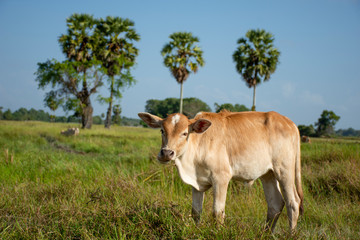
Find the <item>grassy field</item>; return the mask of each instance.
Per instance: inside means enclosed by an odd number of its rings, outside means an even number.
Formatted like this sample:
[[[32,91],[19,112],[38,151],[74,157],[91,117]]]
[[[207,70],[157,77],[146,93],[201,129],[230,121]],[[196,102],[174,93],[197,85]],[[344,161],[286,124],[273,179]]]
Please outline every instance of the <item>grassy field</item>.
[[[160,133],[156,130],[115,126],[110,130],[106,130],[101,126],[94,126],[92,130],[81,130],[80,135],[75,137],[66,137],[59,134],[61,130],[75,125],[34,122],[14,122],[0,121],[0,239],[360,239],[360,140],[328,139],[313,139],[311,144],[302,144],[302,168],[305,199],[305,212],[299,221],[297,231],[293,236],[288,234],[288,226],[285,208],[273,235],[263,231],[266,215],[266,204],[260,181],[256,181],[250,189],[240,183],[232,182],[229,188],[226,209],[226,220],[224,226],[217,226],[212,220],[212,195],[211,190],[205,194],[204,211],[200,225],[196,226],[191,219],[191,188],[181,182],[174,165],[161,165],[157,163],[156,156],[160,146]]]

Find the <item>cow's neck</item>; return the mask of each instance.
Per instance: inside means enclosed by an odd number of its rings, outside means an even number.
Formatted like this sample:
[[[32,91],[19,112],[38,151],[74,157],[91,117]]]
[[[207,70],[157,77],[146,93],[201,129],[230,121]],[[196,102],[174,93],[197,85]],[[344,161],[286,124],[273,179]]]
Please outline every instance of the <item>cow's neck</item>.
[[[196,155],[200,152],[195,149],[198,147],[199,136],[194,134],[194,136],[189,137],[189,141],[187,149],[184,154],[175,160],[175,163],[179,172],[181,178],[185,183],[190,185],[200,191],[204,188],[201,185],[198,180],[199,175],[198,177],[196,166],[200,165],[197,163],[199,158],[200,157]]]

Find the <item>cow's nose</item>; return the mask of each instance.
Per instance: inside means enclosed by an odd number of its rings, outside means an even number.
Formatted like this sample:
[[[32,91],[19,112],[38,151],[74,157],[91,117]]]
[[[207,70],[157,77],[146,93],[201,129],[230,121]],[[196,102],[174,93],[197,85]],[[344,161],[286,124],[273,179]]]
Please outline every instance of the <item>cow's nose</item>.
[[[170,149],[161,149],[161,155],[162,155],[167,158],[170,159],[172,159],[174,155],[174,151]]]

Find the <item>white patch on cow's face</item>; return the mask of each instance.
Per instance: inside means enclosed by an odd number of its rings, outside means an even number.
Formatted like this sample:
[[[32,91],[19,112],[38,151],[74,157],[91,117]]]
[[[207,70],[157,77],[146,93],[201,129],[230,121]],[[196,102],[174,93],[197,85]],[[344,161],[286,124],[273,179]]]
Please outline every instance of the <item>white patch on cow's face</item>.
[[[180,115],[178,114],[177,114],[173,116],[172,119],[172,123],[174,126],[178,123],[180,119]]]

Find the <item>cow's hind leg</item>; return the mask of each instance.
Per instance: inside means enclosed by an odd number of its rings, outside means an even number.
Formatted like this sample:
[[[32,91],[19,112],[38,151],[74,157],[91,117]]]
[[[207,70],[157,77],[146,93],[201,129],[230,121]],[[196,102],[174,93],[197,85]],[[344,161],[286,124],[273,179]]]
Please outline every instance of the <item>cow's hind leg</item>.
[[[281,191],[285,201],[289,223],[290,229],[292,231],[294,231],[297,224],[297,222],[299,215],[299,211],[300,203],[301,201],[296,189],[294,177],[293,175],[284,173],[286,174],[284,174],[279,176],[278,180],[280,184]],[[282,171],[285,172],[287,171]]]
[[[269,171],[269,172],[260,178],[261,179],[265,195],[268,207],[267,213],[266,230],[271,230],[273,232],[277,221],[283,208],[285,204],[285,203],[282,196],[280,191],[278,182],[275,177],[272,171]]]

